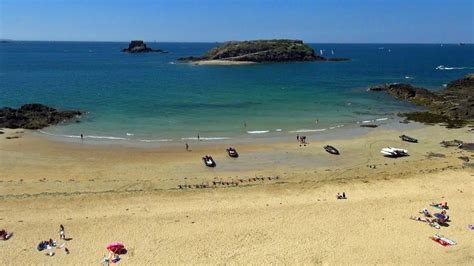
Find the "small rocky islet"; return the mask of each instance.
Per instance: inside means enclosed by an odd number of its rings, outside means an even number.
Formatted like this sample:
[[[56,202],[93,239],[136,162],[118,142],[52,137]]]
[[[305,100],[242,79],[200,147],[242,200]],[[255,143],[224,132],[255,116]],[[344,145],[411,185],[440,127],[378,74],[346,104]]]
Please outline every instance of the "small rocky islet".
[[[278,40],[261,40],[239,41],[234,41],[226,42],[220,46],[211,49],[203,55],[199,57],[192,56],[179,58],[178,61],[185,62],[197,62],[219,60],[219,61],[240,62],[265,63],[288,62],[328,61],[347,61],[351,59],[347,58],[326,58],[319,55],[309,46],[300,40],[276,39]]]
[[[30,129],[40,129],[52,125],[54,125],[79,118],[83,113],[80,111],[71,110],[67,111],[58,111],[57,109],[41,104],[33,103],[31,104],[26,104],[17,109],[8,107],[0,108],[0,128],[8,128],[15,129],[19,128]]]
[[[122,52],[135,53],[142,53],[155,52],[166,53],[168,52],[161,49],[153,49],[147,46],[145,42],[142,40],[132,40],[127,48],[122,49]]]
[[[425,107],[429,111],[421,112],[402,113],[401,116],[405,117],[409,120],[431,124],[438,123],[444,123],[448,127],[461,127],[469,123],[474,121],[474,74],[469,74],[463,78],[452,81],[447,85],[445,89],[435,92],[422,88],[416,87],[410,84],[399,83],[385,84],[369,87],[367,91],[377,92],[384,91],[395,98],[407,101],[417,105]]]

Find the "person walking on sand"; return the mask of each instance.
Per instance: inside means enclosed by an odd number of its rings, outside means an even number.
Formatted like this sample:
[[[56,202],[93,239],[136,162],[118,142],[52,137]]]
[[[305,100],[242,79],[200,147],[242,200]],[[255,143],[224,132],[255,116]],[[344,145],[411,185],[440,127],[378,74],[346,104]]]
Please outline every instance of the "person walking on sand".
[[[198,133],[197,136],[197,140],[200,141],[200,137]]]
[[[189,147],[188,143],[185,143],[186,151],[189,151]]]
[[[299,139],[299,134],[297,134],[296,138],[299,143],[300,137]]]
[[[60,236],[60,239],[64,240],[65,238],[65,232],[64,227],[61,223],[59,232]]]
[[[81,141],[83,141],[84,136],[83,136],[82,132],[80,135]]]

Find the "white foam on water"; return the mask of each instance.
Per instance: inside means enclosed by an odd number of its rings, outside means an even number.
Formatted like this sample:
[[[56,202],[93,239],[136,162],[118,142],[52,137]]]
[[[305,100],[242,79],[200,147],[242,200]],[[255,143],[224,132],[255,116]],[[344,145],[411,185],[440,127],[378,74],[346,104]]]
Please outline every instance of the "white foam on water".
[[[148,143],[153,142],[170,142],[174,140],[172,139],[154,139],[150,140],[146,139],[140,139],[139,141]]]
[[[130,140],[127,138],[118,137],[108,136],[100,136],[90,135],[86,135],[88,136],[84,136],[84,138],[101,139],[118,140]]]
[[[74,138],[81,138],[81,136],[79,135],[68,135],[54,134],[47,132],[46,132],[42,130],[37,131],[39,132],[46,135],[58,137]]]
[[[374,121],[384,121],[389,119],[387,118],[379,118]]]
[[[281,129],[275,129],[276,132],[281,132],[283,130]]]
[[[362,121],[362,123],[369,123],[374,121],[372,120],[366,120]]]
[[[443,65],[440,65],[435,68],[437,70],[455,70],[470,69],[474,69],[474,67],[469,66],[467,67],[456,67],[458,66],[451,67],[447,67]]]
[[[202,141],[211,140],[222,140],[231,139],[228,137],[200,137],[199,140],[204,140]],[[198,140],[198,138],[196,137],[189,137],[185,138],[181,138],[181,140]]]
[[[130,133],[126,133],[127,136],[134,136],[135,134]]]
[[[255,131],[247,131],[247,133],[252,134],[262,134],[269,133],[269,130],[257,130]]]
[[[315,132],[321,132],[326,130],[328,129],[325,128],[321,129],[302,129],[291,131],[288,132],[290,133],[300,133]]]
[[[334,127],[329,127],[329,129],[335,129],[337,127],[332,126]]]

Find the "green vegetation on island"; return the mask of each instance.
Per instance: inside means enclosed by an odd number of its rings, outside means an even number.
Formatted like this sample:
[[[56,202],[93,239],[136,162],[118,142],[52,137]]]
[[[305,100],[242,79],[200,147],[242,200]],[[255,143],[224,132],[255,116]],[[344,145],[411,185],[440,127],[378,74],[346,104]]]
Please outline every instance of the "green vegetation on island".
[[[312,48],[300,40],[277,39],[279,40],[258,40],[244,41],[240,42],[236,41],[227,42],[217,47],[211,49],[201,57],[194,57],[194,56],[179,58],[178,61],[192,62],[217,60],[221,61],[248,62],[260,63],[263,62],[292,62],[315,61],[346,61],[351,59],[345,58],[326,58],[316,54]]]

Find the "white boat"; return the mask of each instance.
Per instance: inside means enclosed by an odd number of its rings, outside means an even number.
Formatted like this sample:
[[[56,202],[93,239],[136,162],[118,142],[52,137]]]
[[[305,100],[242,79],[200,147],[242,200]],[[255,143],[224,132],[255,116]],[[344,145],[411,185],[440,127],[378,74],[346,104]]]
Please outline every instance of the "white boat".
[[[388,148],[382,148],[381,153],[385,155],[384,156],[394,157],[398,157],[407,156],[409,155],[407,150],[398,148],[390,147],[386,147]]]

